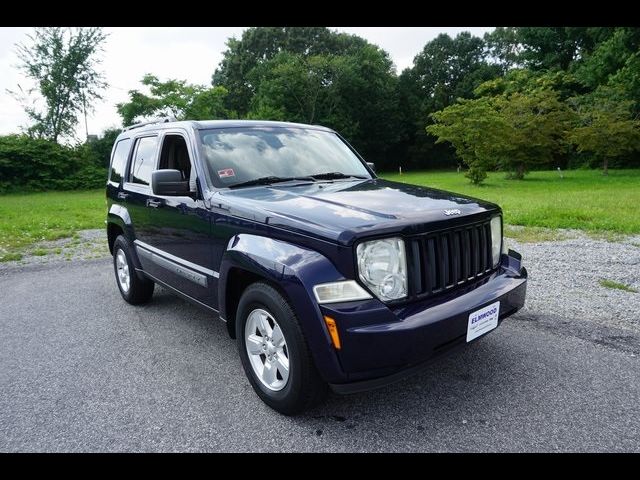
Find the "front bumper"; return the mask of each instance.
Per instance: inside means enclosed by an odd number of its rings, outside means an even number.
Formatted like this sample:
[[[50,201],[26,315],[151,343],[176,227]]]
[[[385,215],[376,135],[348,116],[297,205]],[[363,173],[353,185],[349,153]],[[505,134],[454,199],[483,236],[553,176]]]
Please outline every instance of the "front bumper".
[[[432,360],[465,345],[469,314],[496,301],[500,301],[499,322],[524,306],[527,272],[520,264],[520,255],[510,250],[509,255],[504,255],[499,269],[479,284],[438,297],[394,308],[390,308],[378,300],[328,305],[322,307],[323,314],[334,318],[339,328],[342,347],[337,354],[344,374],[345,382],[331,383],[332,389],[338,393],[353,393],[383,386],[415,373],[420,370]]]

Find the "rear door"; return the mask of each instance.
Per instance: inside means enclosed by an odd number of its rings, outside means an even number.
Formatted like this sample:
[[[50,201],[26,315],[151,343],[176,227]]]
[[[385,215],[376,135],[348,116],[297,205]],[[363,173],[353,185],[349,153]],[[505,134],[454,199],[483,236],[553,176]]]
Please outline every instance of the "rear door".
[[[113,203],[121,204],[125,204],[126,195],[122,190],[123,181],[126,176],[126,169],[128,162],[132,142],[130,138],[123,138],[116,143],[113,148],[108,177],[107,186],[107,209],[109,210]]]
[[[126,178],[123,184],[122,190],[133,228],[136,241],[149,242],[155,228],[148,206],[151,193],[151,173],[157,165],[159,139],[157,133],[136,137],[133,148],[133,152]],[[144,259],[140,258],[142,265],[145,270],[150,266]]]

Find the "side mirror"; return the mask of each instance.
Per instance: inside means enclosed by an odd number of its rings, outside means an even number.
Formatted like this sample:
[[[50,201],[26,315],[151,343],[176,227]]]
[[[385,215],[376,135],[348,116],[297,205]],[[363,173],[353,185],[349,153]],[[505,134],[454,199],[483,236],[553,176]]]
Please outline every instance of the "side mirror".
[[[169,169],[153,170],[151,177],[152,190],[154,194],[168,196],[185,196],[189,195],[189,182],[182,179],[182,175],[179,170]]]
[[[375,163],[371,162],[366,162],[367,166],[372,170],[374,171],[372,172],[376,172]]]

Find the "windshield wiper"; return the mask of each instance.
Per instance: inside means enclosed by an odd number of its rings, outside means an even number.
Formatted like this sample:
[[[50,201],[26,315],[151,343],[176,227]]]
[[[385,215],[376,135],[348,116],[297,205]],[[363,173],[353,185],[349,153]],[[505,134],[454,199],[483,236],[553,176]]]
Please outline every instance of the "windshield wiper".
[[[263,185],[268,185],[272,184],[277,183],[300,180],[309,181],[315,181],[314,177],[286,177],[270,176],[266,176],[234,184],[229,186],[229,188],[233,188],[246,186]]]
[[[345,174],[341,172],[325,172],[327,173],[322,173],[311,175],[313,179],[325,180],[340,179],[348,178],[367,179],[368,177],[361,175]]]

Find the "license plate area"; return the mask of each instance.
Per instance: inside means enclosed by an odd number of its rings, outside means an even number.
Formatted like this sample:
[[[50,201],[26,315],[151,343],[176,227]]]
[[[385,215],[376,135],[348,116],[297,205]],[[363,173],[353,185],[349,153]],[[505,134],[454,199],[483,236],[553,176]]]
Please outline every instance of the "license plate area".
[[[473,312],[469,315],[466,341],[469,342],[482,335],[494,329],[498,326],[498,322],[500,306],[500,302],[498,301]]]

